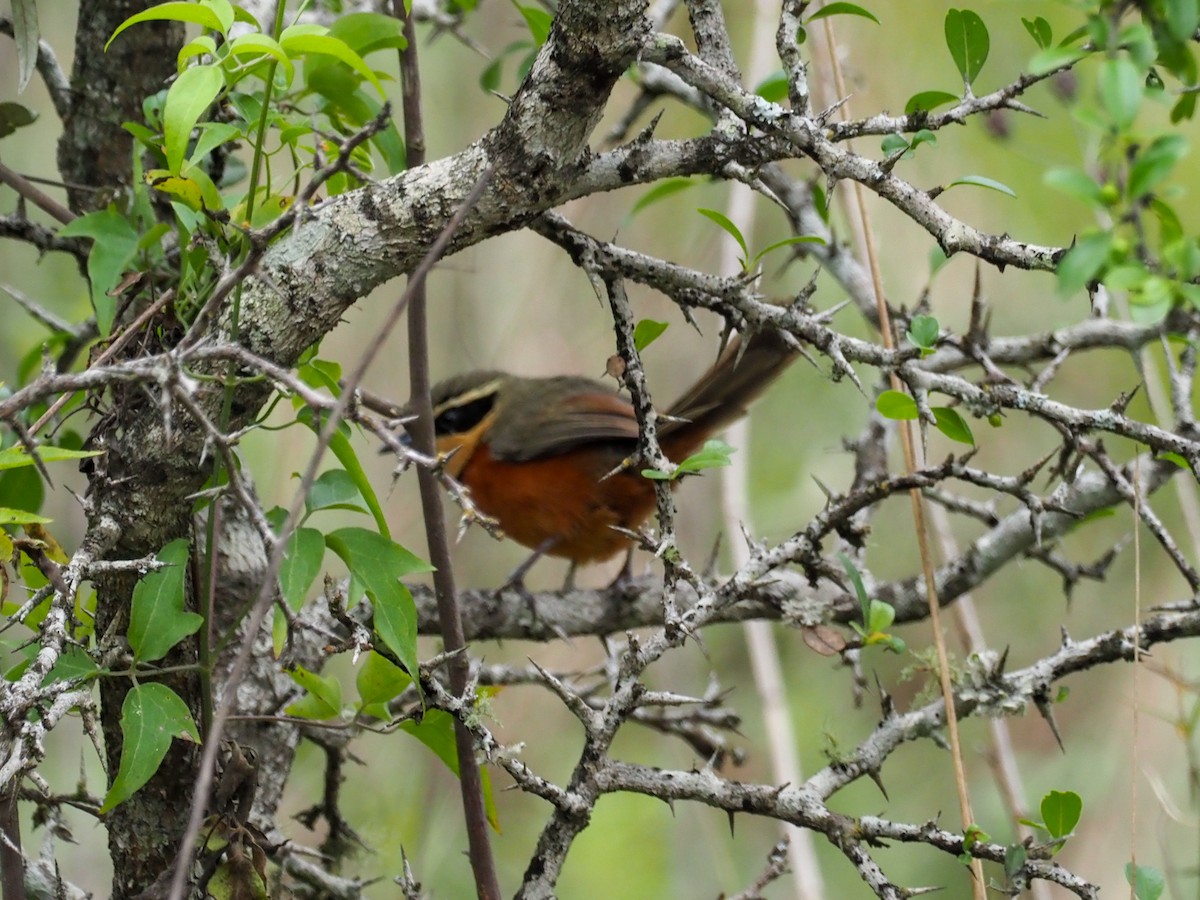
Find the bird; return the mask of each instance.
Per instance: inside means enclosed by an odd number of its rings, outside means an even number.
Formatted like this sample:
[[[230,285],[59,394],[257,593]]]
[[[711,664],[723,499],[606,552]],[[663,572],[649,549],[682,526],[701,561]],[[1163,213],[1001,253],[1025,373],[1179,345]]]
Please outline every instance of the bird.
[[[527,569],[542,555],[565,558],[575,566],[604,561],[633,546],[630,534],[656,509],[655,485],[634,466],[640,433],[632,402],[613,387],[584,376],[523,377],[495,370],[478,370],[445,379],[431,388],[436,449],[446,472],[465,486],[476,509],[495,520],[505,535],[535,552],[511,575],[506,585],[519,586]],[[660,418],[657,433],[662,452],[674,463],[683,460],[747,411],[748,406],[793,361],[799,350],[778,331],[763,329],[747,337],[733,336],[715,362]]]

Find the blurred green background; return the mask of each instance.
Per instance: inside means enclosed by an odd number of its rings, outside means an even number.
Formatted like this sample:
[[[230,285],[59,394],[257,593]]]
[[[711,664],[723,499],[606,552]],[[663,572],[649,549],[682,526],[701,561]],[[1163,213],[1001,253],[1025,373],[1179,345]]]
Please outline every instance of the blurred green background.
[[[1191,738],[1176,722],[1195,702],[1194,691],[1146,673],[1135,695],[1132,669],[1120,665],[1070,680],[1071,697],[1056,708],[1066,754],[1036,715],[1011,721],[1030,804],[1053,788],[1082,794],[1085,818],[1060,860],[1117,896],[1126,889],[1121,867],[1130,856],[1170,872],[1180,896],[1196,896],[1196,802],[1186,780]],[[562,252],[531,233],[503,236],[445,261],[429,282],[434,377],[476,367],[501,367],[533,376],[569,372],[600,376],[614,345],[607,308]],[[558,891],[565,898],[715,897],[750,884],[777,837],[775,824],[739,817],[733,832],[724,814],[689,804],[671,809],[647,798],[615,796],[601,800],[591,826],[572,851]],[[1062,247],[1090,223],[1085,207],[1041,185],[1044,170],[1090,159],[1092,136],[1048,87],[1039,85],[1025,99],[1048,118],[1005,115],[1003,138],[979,121],[946,130],[897,171],[928,188],[967,174],[986,175],[1012,186],[1019,198],[965,186],[940,198],[951,213],[986,231]],[[361,738],[343,790],[345,813],[371,848],[346,868],[383,881],[370,894],[390,898],[402,848],[434,897],[472,895],[458,795],[452,777],[417,743],[397,734]],[[754,410],[749,433],[751,533],[775,541],[802,527],[825,500],[815,480],[838,490],[847,486],[852,462],[841,446],[864,422],[869,403],[851,384],[800,361]],[[1059,646],[1061,624],[1079,638],[1132,620],[1134,556],[1126,550],[1103,585],[1083,584],[1068,607],[1057,576],[1035,562],[1017,562],[975,594],[992,648],[1010,648],[1010,669],[1025,665]],[[851,116],[899,110],[917,90],[958,90],[960,82],[941,35],[945,3],[871,4],[883,26],[849,17],[835,19],[849,82]],[[710,268],[727,236],[693,210],[723,207],[733,186],[703,183],[625,220],[642,187],[570,203],[562,212],[589,233],[685,264]],[[874,728],[879,706],[853,707],[848,672],[805,648],[796,631],[777,630],[804,772],[823,766],[827,746],[851,747]],[[477,84],[488,61],[447,35],[421,44],[430,159],[455,152],[499,121],[505,105]],[[715,671],[741,713],[748,761],[732,775],[748,781],[771,780],[761,719],[741,628],[721,625],[650,671],[654,686],[700,694]],[[890,800],[864,780],[833,799],[836,810],[918,822],[937,816],[956,828],[957,814],[948,756],[928,741],[894,753],[882,774]],[[494,701],[499,740],[524,743],[524,757],[537,773],[561,783],[569,776],[581,744],[578,723],[544,690],[507,688]],[[637,315],[673,324],[646,355],[653,392],[664,403],[683,390],[716,353],[718,327],[710,317],[700,337],[666,299],[630,284]],[[997,336],[1065,326],[1089,315],[1085,296],[1059,297],[1050,275],[982,269]],[[1045,15],[1059,36],[1077,25],[1069,4],[981,0],[973,5],[992,31],[991,55],[975,88],[981,94],[1013,79],[1036,50],[1019,18]],[[88,315],[87,288],[70,259],[0,242],[0,280],[73,320]],[[930,282],[930,237],[883,203],[871,202],[889,300],[912,306]],[[0,159],[19,172],[53,179],[58,122],[38,79],[18,98],[12,41],[0,38],[0,96],[38,108],[41,121],[0,144]],[[1052,388],[1059,400],[1087,407],[1104,406],[1142,379],[1133,358],[1115,351],[1072,359]],[[312,445],[294,431],[251,435],[242,451],[266,505],[287,502]],[[981,447],[974,464],[1007,474],[1018,472],[1057,445],[1052,430],[1010,414],[1001,430],[973,421]],[[516,886],[549,808],[540,800],[503,790],[496,795],[503,831],[494,838],[505,888]],[[886,503],[874,521],[867,562],[880,580],[918,571],[907,499]],[[977,821],[998,841],[1013,837],[988,765],[986,723],[972,719],[962,726]],[[878,850],[878,860],[898,884],[948,886],[944,897],[967,896],[966,874],[954,860],[921,847]],[[473,529],[457,547],[458,579],[463,587],[496,586],[526,552]],[[718,477],[692,479],[678,494],[685,550],[702,560],[720,529]],[[390,460],[362,447],[401,543],[423,553],[424,542],[414,478],[391,482]],[[404,285],[398,280],[361,300],[322,346],[322,357],[350,362]],[[477,645],[474,652],[491,662],[533,659],[556,671],[600,659],[597,640]],[[65,877],[103,896],[108,889],[103,830],[82,816],[69,816],[80,845],[60,854]],[[945,328],[966,330],[975,264],[956,258],[931,283],[932,309]],[[0,292],[0,381],[14,382],[18,362],[46,333]],[[65,791],[83,775],[93,793],[103,791],[103,777],[88,743],[59,734],[45,773]],[[280,821],[298,842],[319,841],[289,816],[320,799],[323,757],[305,746]],[[625,760],[683,768],[703,765],[686,748],[629,726],[615,748]],[[464,30],[493,53],[526,34],[521,17],[509,3],[484,3]],[[62,471],[45,509],[68,549],[81,537],[80,476]],[[1141,591],[1144,605],[1179,599],[1186,587],[1152,541],[1144,538]],[[1064,551],[1075,560],[1090,561],[1131,528],[1131,512],[1123,510],[1068,537]],[[404,334],[398,332],[368,375],[368,387],[397,399],[408,398]],[[40,3],[42,32],[69,68],[76,3]],[[817,841],[830,898],[870,895],[837,850]],[[865,663],[904,707],[923,686],[899,677],[906,660],[871,651]],[[786,295],[808,281],[814,264],[783,265],[784,253],[768,258],[765,292]],[[667,102],[658,136],[692,136],[705,126],[698,115]],[[752,247],[786,237],[786,222],[759,199]],[[1153,660],[1191,679],[1197,674],[1191,646],[1156,648]],[[750,39],[749,4],[726,3],[735,49],[745,55]],[[530,576],[530,587],[558,586],[563,566],[544,562]],[[823,275],[813,302],[825,309],[845,298]],[[1154,498],[1155,509],[1172,525],[1179,519],[1170,487]],[[1139,710],[1135,838],[1131,757],[1135,708]],[[898,630],[913,650],[928,644],[929,628],[923,624]],[[1149,132],[1166,125],[1166,108],[1148,104],[1142,120]],[[834,324],[854,335],[870,335],[850,308]],[[635,91],[623,83],[597,139]],[[585,570],[583,584],[605,584],[615,572],[612,566]],[[962,449],[932,434],[931,459]],[[1076,91],[1087,104],[1093,71],[1083,65]],[[1179,188],[1194,198],[1198,171],[1192,164]],[[517,87],[510,59],[499,90],[509,94]],[[1191,232],[1197,226],[1195,205],[1179,204]],[[792,896],[786,879],[767,889],[770,897]],[[3,190],[0,214],[14,211],[15,196]],[[395,73],[395,61],[378,54],[371,64]],[[1108,448],[1124,459],[1132,449],[1110,438]],[[957,531],[963,544],[980,532],[970,523]],[[833,211],[838,235],[847,235],[839,202]],[[1130,411],[1151,416],[1141,393]],[[801,178],[813,168],[797,161],[788,168]],[[677,13],[671,28],[685,35],[687,20]],[[348,659],[331,665],[352,680]],[[874,138],[857,149],[877,153]]]

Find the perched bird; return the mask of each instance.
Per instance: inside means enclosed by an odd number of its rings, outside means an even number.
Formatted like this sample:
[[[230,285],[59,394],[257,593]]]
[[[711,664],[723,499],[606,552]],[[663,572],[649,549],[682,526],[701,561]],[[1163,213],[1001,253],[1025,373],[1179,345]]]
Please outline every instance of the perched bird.
[[[474,371],[439,382],[432,390],[436,447],[439,454],[450,454],[445,470],[464,484],[478,509],[496,520],[506,535],[536,552],[509,581],[515,583],[541,554],[563,557],[576,564],[604,561],[631,546],[630,538],[616,529],[635,529],[656,507],[654,484],[633,467],[612,474],[634,455],[640,434],[631,402],[606,384],[582,376],[520,377],[497,371]],[[659,419],[659,444],[668,458],[678,463],[746,411],[749,404],[783,371],[797,353],[776,331],[761,331],[746,339],[734,337],[712,367]]]

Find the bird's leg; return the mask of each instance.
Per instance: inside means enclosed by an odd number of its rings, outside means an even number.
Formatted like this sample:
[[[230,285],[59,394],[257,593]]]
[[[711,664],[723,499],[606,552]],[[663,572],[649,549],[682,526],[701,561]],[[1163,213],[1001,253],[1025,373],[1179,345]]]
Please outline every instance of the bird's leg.
[[[633,581],[633,563],[634,549],[631,545],[626,554],[624,563],[621,569],[613,580],[607,586],[606,590],[614,590],[624,588]]]
[[[497,595],[511,589],[519,594],[524,601],[534,622],[538,624],[545,625],[538,612],[534,597],[524,584],[524,578],[531,567],[557,543],[558,537],[552,537],[545,540],[535,548],[532,554],[515,569],[497,590]],[[569,641],[569,636],[558,627],[551,624],[546,626],[557,636]]]
[[[551,549],[558,541],[558,537],[550,537],[539,544],[533,551],[530,556],[526,559],[513,570],[503,584],[496,591],[501,592],[509,589],[528,594],[524,584],[525,576],[535,563]]]
[[[578,565],[575,560],[571,560],[568,567],[561,592],[565,593],[573,591],[575,587],[575,577]]]

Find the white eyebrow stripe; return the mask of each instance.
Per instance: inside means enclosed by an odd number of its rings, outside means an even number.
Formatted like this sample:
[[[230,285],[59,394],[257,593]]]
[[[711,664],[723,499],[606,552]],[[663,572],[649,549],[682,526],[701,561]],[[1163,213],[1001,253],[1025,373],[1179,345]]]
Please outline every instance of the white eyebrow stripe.
[[[434,408],[433,413],[435,418],[450,409],[457,408],[486,397],[497,392],[502,384],[502,379],[496,379],[462,394],[457,395]]]

